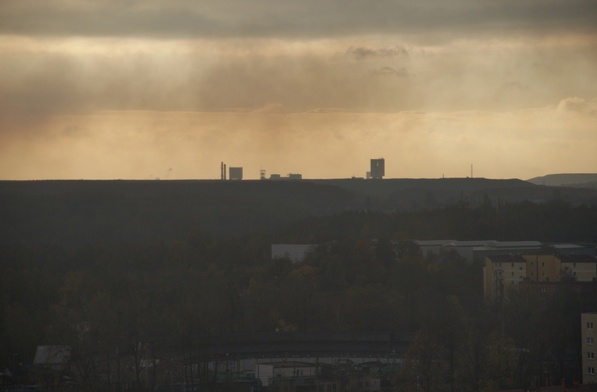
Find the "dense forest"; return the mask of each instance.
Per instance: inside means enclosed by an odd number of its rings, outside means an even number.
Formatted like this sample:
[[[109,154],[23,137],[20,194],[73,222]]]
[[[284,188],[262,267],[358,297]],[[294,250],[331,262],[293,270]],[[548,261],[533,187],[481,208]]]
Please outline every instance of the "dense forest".
[[[143,360],[163,355],[156,348],[201,339],[216,341],[225,335],[274,331],[307,331],[387,332],[411,341],[401,369],[393,377],[393,383],[406,389],[484,391],[534,387],[547,382],[571,381],[580,379],[579,313],[589,305],[572,290],[563,287],[548,299],[524,291],[498,308],[482,302],[482,266],[468,263],[455,253],[438,256],[423,255],[412,240],[440,238],[593,242],[597,236],[597,205],[553,198],[543,202],[528,201],[498,202],[489,195],[474,202],[461,198],[452,203],[433,208],[388,211],[345,208],[359,196],[329,185],[322,185],[328,198],[318,203],[321,193],[318,185],[308,186],[312,199],[282,197],[260,200],[249,190],[245,207],[228,205],[229,200],[205,197],[212,212],[202,216],[204,209],[184,211],[184,190],[162,189],[152,216],[143,201],[144,189],[124,201],[107,191],[94,190],[47,193],[3,191],[1,243],[0,367],[23,377],[39,345],[71,346],[73,364],[69,382],[79,390],[99,390],[102,358],[116,357],[130,368],[140,367]],[[306,243],[319,245],[299,264],[284,258],[271,259],[271,243]],[[137,378],[137,372],[119,372],[120,381],[132,383],[139,390],[150,390],[152,385]],[[221,225],[209,231],[194,220],[215,221],[223,210]],[[26,374],[48,383],[47,375]],[[137,196],[140,200],[138,210],[131,209]],[[222,230],[236,223],[236,230]]]
[[[290,225],[307,219],[333,216],[343,213],[375,212],[385,215],[397,212],[392,226],[414,238],[468,238],[472,235],[491,235],[498,238],[553,239],[534,230],[553,230],[550,225],[541,225],[541,212],[535,209],[548,203],[560,203],[563,209],[547,208],[555,221],[567,220],[573,231],[566,235],[574,240],[584,239],[585,228],[576,229],[577,217],[568,217],[566,208],[584,206],[588,208],[597,205],[597,190],[540,186],[519,180],[471,179],[339,180],[289,181],[0,181],[0,239],[4,241],[84,244],[117,243],[121,241],[184,240],[192,233],[205,232],[225,236],[237,236],[256,231],[275,238]],[[407,213],[429,211],[432,216],[439,210],[446,209],[443,219],[461,218],[459,207],[484,207],[487,215],[476,216],[483,211],[474,211],[450,233],[451,227],[425,223],[436,218],[416,215],[409,217]],[[484,228],[482,233],[472,232],[471,221],[481,218],[487,226],[497,224],[503,229],[496,233]],[[333,229],[321,228],[329,232],[323,236],[338,237]],[[518,213],[525,214],[528,219],[518,219]],[[574,210],[582,215],[584,211]]]

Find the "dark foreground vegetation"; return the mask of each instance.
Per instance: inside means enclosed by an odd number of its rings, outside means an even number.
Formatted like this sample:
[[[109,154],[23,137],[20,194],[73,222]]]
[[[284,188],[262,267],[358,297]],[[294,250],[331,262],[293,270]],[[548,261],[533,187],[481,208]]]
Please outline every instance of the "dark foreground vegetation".
[[[564,286],[548,299],[524,291],[498,308],[485,304],[482,297],[482,266],[467,263],[455,254],[433,257],[424,256],[411,240],[432,238],[561,241],[593,241],[597,236],[597,205],[563,200],[499,202],[489,194],[472,203],[464,197],[440,207],[394,211],[337,209],[337,204],[359,199],[352,192],[324,185],[329,199],[317,204],[321,190],[312,188],[312,201],[284,196],[260,200],[255,195],[243,205],[229,205],[229,200],[205,197],[213,215],[201,209],[185,211],[184,189],[162,189],[163,196],[153,212],[143,201],[143,191],[123,194],[124,202],[110,191],[107,202],[101,190],[41,192],[3,191],[2,236],[0,246],[1,287],[0,318],[0,369],[9,368],[15,376],[55,387],[89,391],[126,385],[134,390],[150,390],[171,374],[157,368],[150,376],[142,375],[148,361],[165,361],[174,346],[184,358],[184,350],[200,340],[216,342],[224,336],[257,332],[386,332],[411,341],[402,368],[391,377],[393,385],[406,390],[442,390],[483,391],[526,388],[580,379],[580,312],[596,305]],[[39,345],[70,346],[72,351],[68,380],[29,366]],[[303,262],[294,264],[286,259],[270,259],[271,243],[321,243]],[[195,220],[217,221],[222,210],[222,222],[211,231],[195,224]],[[200,368],[201,353],[195,353],[192,360]],[[103,377],[108,370],[113,376],[108,385]],[[302,209],[287,211],[288,206],[303,205]],[[134,209],[133,198],[139,198],[139,211]],[[247,226],[247,208],[253,215]],[[145,196],[155,201],[155,192]]]

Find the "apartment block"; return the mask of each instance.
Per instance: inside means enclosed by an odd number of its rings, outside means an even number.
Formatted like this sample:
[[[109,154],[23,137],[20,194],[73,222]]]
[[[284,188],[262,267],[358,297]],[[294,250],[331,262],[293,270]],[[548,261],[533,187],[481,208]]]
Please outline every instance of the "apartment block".
[[[595,354],[597,351],[597,313],[581,313],[581,341],[582,363],[582,384],[592,384],[597,383],[597,372],[596,374],[597,363],[595,359]]]
[[[568,277],[580,282],[586,282],[593,281],[597,275],[597,264],[593,258],[587,256],[573,255],[563,255],[559,257],[561,264],[561,277]]]
[[[484,295],[486,299],[493,301],[501,302],[508,291],[517,287],[527,276],[527,262],[521,255],[495,255],[493,256],[487,256],[484,268]]]
[[[525,254],[519,255],[507,254],[509,255],[491,255],[486,257],[484,268],[484,298],[490,302],[501,302],[511,291],[520,287],[522,283],[526,285],[533,284],[549,284],[550,287],[564,282],[569,283],[573,282],[582,283],[593,282],[597,277],[597,262],[593,257],[582,255]]]
[[[560,263],[558,258],[554,255],[542,255],[535,254],[531,255],[523,255],[522,257],[526,260],[528,268],[527,277],[531,282],[541,282],[558,281],[559,277]]]

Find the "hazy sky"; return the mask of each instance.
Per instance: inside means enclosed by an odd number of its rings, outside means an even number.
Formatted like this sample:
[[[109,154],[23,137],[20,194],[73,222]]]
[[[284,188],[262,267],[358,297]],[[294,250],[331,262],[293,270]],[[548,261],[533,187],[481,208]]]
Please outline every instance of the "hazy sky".
[[[386,158],[386,177],[466,177],[474,164],[474,175],[491,178],[529,178],[550,173],[573,172],[597,172],[597,0],[144,0],[1,0],[0,5],[0,179],[220,178],[220,162],[243,167],[245,178],[258,178],[260,168],[271,174],[301,173],[306,178],[342,178],[365,175],[371,158]]]

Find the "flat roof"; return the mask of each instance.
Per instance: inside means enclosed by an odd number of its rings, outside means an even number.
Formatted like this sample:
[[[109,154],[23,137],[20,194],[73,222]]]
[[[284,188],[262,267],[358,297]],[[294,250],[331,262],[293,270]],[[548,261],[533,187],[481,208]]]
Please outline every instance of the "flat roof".
[[[515,262],[526,263],[526,261],[521,255],[517,254],[499,254],[495,255],[490,255],[486,257],[491,260],[493,262],[511,262],[509,263]]]

